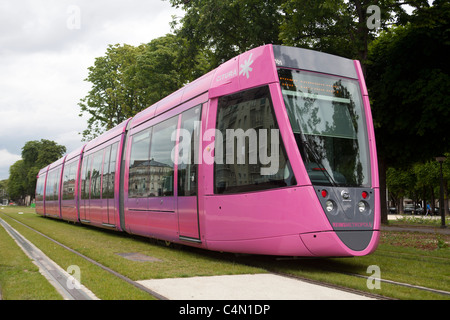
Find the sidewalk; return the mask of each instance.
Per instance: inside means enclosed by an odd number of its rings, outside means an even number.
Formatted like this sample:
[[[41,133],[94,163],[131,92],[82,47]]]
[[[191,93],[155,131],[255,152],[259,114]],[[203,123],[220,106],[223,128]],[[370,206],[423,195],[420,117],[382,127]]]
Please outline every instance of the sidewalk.
[[[141,284],[171,300],[279,300],[374,300],[366,296],[320,285],[310,283],[300,280],[272,274],[245,274],[243,275],[230,275],[161,279],[154,279],[137,281]]]

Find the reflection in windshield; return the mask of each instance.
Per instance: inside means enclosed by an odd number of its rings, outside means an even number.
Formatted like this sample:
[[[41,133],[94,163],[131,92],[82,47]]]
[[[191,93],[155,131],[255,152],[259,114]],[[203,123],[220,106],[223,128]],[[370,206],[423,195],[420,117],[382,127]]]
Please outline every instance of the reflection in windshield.
[[[360,92],[357,81],[302,71],[280,69],[279,74],[282,91],[286,108],[295,137],[309,175],[313,184],[328,185],[364,186],[369,184],[369,163],[365,125]]]

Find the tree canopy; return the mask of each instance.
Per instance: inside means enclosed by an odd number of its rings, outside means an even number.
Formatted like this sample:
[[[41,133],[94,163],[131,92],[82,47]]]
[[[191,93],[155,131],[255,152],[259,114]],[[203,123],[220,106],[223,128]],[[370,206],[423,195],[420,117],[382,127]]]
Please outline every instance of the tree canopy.
[[[39,141],[27,141],[22,149],[22,159],[14,163],[10,168],[10,175],[8,181],[8,190],[9,196],[13,199],[18,199],[23,198],[27,195],[34,195],[35,191],[37,176],[40,169],[59,159],[66,151],[66,147],[60,145],[53,141],[42,139]]]
[[[185,39],[189,52],[195,54],[199,51],[205,51],[209,53],[211,64],[213,68],[239,54],[257,46],[270,43],[281,44],[279,37],[280,27],[283,13],[280,9],[283,0],[264,1],[256,0],[228,0],[222,1],[206,0],[196,1],[170,0],[173,6],[182,8],[186,13],[180,21],[173,20],[172,24],[176,35]]]
[[[403,198],[408,198],[413,200],[417,205],[422,204],[429,204],[431,208],[435,208],[436,201],[439,197],[440,189],[440,166],[438,162],[433,159],[425,162],[418,162],[406,167],[403,166],[399,168],[391,167],[387,168],[387,186],[389,190],[389,197],[398,208],[398,212],[402,212]],[[450,153],[446,153],[446,159],[442,165],[442,169],[444,184],[444,191],[448,196],[448,182],[450,179]],[[444,207],[448,214],[448,206],[444,201]]]
[[[81,99],[79,105],[81,109],[80,116],[87,112],[89,116],[87,129],[83,133],[83,140],[90,140],[120,123],[180,88],[189,81],[193,80],[208,70],[204,68],[205,63],[199,55],[188,61],[183,53],[182,39],[178,38],[173,35],[169,34],[165,36],[155,39],[149,43],[135,47],[130,45],[124,44],[109,45],[104,56],[96,58],[94,66],[89,67],[89,73],[86,81],[91,83],[92,87],[87,96]]]
[[[191,52],[198,50],[209,50],[213,67],[249,49],[269,43],[288,45],[313,49],[354,59],[359,59],[365,67],[368,51],[368,45],[380,30],[386,28],[392,23],[405,24],[409,18],[403,7],[404,1],[392,0],[367,1],[361,0],[356,1],[332,0],[321,1],[317,0],[277,0],[271,1],[249,0],[226,0],[222,1],[208,0],[195,1],[175,0],[170,0],[173,6],[182,8],[185,12],[184,18],[173,21],[175,34],[186,39]],[[379,14],[379,25],[372,27],[368,22],[374,13],[369,6],[377,5],[377,18]],[[420,8],[428,6],[427,0],[412,0],[407,3],[415,8]]]
[[[424,161],[450,151],[450,133],[448,129],[450,116],[450,68],[447,60],[450,55],[450,2],[438,2],[432,7],[419,10],[410,23],[404,26],[396,26],[384,32],[372,43],[369,60],[367,81],[375,124],[379,155],[390,165],[396,166],[403,165],[407,166],[417,161]]]

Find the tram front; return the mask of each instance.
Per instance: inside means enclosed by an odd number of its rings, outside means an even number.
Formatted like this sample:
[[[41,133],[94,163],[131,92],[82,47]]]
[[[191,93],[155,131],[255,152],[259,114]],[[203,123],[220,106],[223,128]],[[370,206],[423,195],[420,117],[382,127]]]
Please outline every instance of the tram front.
[[[375,144],[370,108],[364,81],[359,62],[303,49],[273,46],[284,103],[292,129],[305,169],[314,188],[322,208],[334,232],[346,247],[353,251],[354,255],[370,253],[376,249],[379,236],[379,194]],[[301,237],[307,246],[313,246],[313,241],[308,245],[308,234]]]

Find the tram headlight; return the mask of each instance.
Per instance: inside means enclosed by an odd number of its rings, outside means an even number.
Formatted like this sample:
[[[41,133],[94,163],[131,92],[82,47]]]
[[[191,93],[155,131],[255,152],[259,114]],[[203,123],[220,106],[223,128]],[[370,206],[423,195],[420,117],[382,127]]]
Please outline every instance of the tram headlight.
[[[335,208],[335,205],[333,201],[331,200],[327,200],[325,204],[326,209],[328,212],[332,212]]]
[[[369,208],[369,207],[368,203],[364,201],[360,201],[358,204],[359,211],[360,213],[364,213],[368,212]]]

